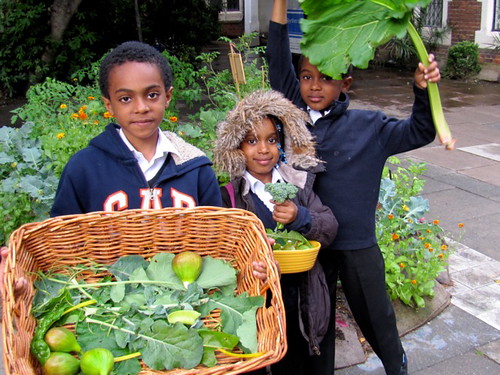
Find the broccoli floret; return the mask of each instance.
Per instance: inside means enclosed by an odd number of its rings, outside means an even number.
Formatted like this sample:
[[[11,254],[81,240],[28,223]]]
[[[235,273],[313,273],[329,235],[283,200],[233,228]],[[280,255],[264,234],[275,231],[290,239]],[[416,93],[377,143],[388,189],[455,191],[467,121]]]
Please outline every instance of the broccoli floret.
[[[282,203],[295,197],[299,189],[294,185],[290,183],[282,182],[278,182],[276,183],[266,183],[264,190],[271,194],[273,200],[277,203]]]

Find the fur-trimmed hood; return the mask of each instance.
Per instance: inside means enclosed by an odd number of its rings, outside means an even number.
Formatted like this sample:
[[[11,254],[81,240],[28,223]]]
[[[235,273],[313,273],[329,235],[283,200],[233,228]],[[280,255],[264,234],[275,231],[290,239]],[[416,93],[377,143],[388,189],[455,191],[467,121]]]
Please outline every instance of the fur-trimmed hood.
[[[283,126],[284,142],[283,146],[288,164],[299,169],[310,169],[318,165],[320,161],[316,156],[314,139],[305,125],[309,119],[307,114],[298,108],[290,101],[277,91],[270,90],[268,91],[257,91],[242,99],[228,114],[225,121],[218,125],[214,151],[214,165],[217,170],[229,173],[231,179],[242,176],[246,169],[245,156],[240,149],[240,145],[249,131],[255,130],[255,126],[260,123],[267,116],[271,115],[279,119]]]

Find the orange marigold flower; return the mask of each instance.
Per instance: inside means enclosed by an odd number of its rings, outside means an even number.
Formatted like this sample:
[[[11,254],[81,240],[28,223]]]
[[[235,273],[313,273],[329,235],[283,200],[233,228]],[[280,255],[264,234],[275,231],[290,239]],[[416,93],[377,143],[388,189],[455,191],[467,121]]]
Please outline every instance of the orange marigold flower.
[[[464,224],[463,223],[459,223],[458,226],[459,228],[463,228]]]
[[[61,109],[66,109],[67,107],[67,105],[63,103],[64,104],[62,104],[58,107]]]
[[[434,225],[438,225],[440,221],[438,220],[434,220],[433,223]]]
[[[77,113],[73,113],[71,116],[71,117],[77,119],[75,118],[79,118],[79,114]]]
[[[399,263],[400,268],[404,268],[405,266],[405,264],[403,263]]]
[[[394,217],[394,215],[390,214],[387,215],[387,216],[389,220],[392,220]]]
[[[413,279],[412,278],[411,283],[415,285],[417,282],[417,281]]]
[[[392,234],[392,239],[395,240],[397,240],[399,237],[399,235],[395,233]]]
[[[432,248],[427,249],[430,251],[428,252],[432,252],[435,250]]]
[[[80,107],[79,111],[85,111],[87,109],[87,105],[84,105]]]
[[[448,247],[447,246],[447,245],[443,244],[441,247],[441,250],[445,251],[445,249],[446,251]]]
[[[169,116],[169,120],[172,122],[177,122],[178,120],[179,119],[175,116],[171,116],[170,118]]]
[[[409,207],[407,205],[403,205],[402,208],[404,211],[409,211]]]
[[[442,259],[444,256],[441,252],[438,256],[438,257]]]
[[[94,120],[93,124],[96,125],[100,124],[99,123],[99,121],[98,120]]]
[[[408,219],[408,223],[413,223],[413,220],[412,219]]]
[[[57,139],[61,139],[65,137],[65,133],[61,132],[56,135]]]
[[[426,229],[427,234],[428,233],[431,233],[431,230],[430,229]]]
[[[79,118],[83,120],[87,119],[88,118],[87,114],[86,114],[82,111],[83,112],[79,112]]]
[[[88,96],[87,98],[90,100],[95,100],[95,97],[93,96]]]
[[[427,242],[425,243],[424,244],[425,249],[426,248],[430,248],[431,244]]]
[[[106,111],[105,113],[104,111],[103,117],[107,119],[111,118],[112,116],[110,112]]]

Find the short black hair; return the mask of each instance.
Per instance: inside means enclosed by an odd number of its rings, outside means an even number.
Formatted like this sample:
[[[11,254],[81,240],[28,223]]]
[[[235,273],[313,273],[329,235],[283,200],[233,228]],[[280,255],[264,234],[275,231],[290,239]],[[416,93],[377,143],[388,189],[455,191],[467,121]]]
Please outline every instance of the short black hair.
[[[101,93],[104,97],[109,99],[109,75],[111,70],[116,66],[121,65],[127,62],[140,62],[149,63],[155,65],[159,68],[161,74],[167,91],[172,85],[172,73],[171,68],[166,58],[156,49],[151,45],[137,41],[128,41],[119,45],[105,56],[101,62],[99,76],[99,85]]]

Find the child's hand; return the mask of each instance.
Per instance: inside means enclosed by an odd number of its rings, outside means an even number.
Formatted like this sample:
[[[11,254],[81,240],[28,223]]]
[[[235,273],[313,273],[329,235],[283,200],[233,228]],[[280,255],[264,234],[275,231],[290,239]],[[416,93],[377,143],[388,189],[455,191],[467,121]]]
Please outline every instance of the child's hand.
[[[426,68],[422,62],[419,63],[414,76],[415,83],[419,88],[423,89],[427,89],[427,83],[430,82],[436,83],[440,81],[441,77],[439,68],[434,55],[430,53],[429,58],[429,64]]]
[[[267,280],[267,267],[265,263],[261,261],[255,261],[253,262],[252,263],[254,276],[264,282],[268,281]]]
[[[9,254],[9,249],[6,247],[1,247],[0,250],[1,255],[0,272],[0,289],[3,290],[3,276],[4,272],[5,262],[6,259]],[[24,278],[22,277],[17,280],[16,280],[14,288],[14,295],[17,296],[21,294],[26,290],[28,286],[28,281]]]
[[[284,225],[288,224],[292,222],[297,218],[298,210],[297,206],[292,201],[288,200],[282,203],[272,202],[275,204],[273,214],[273,220]]]

